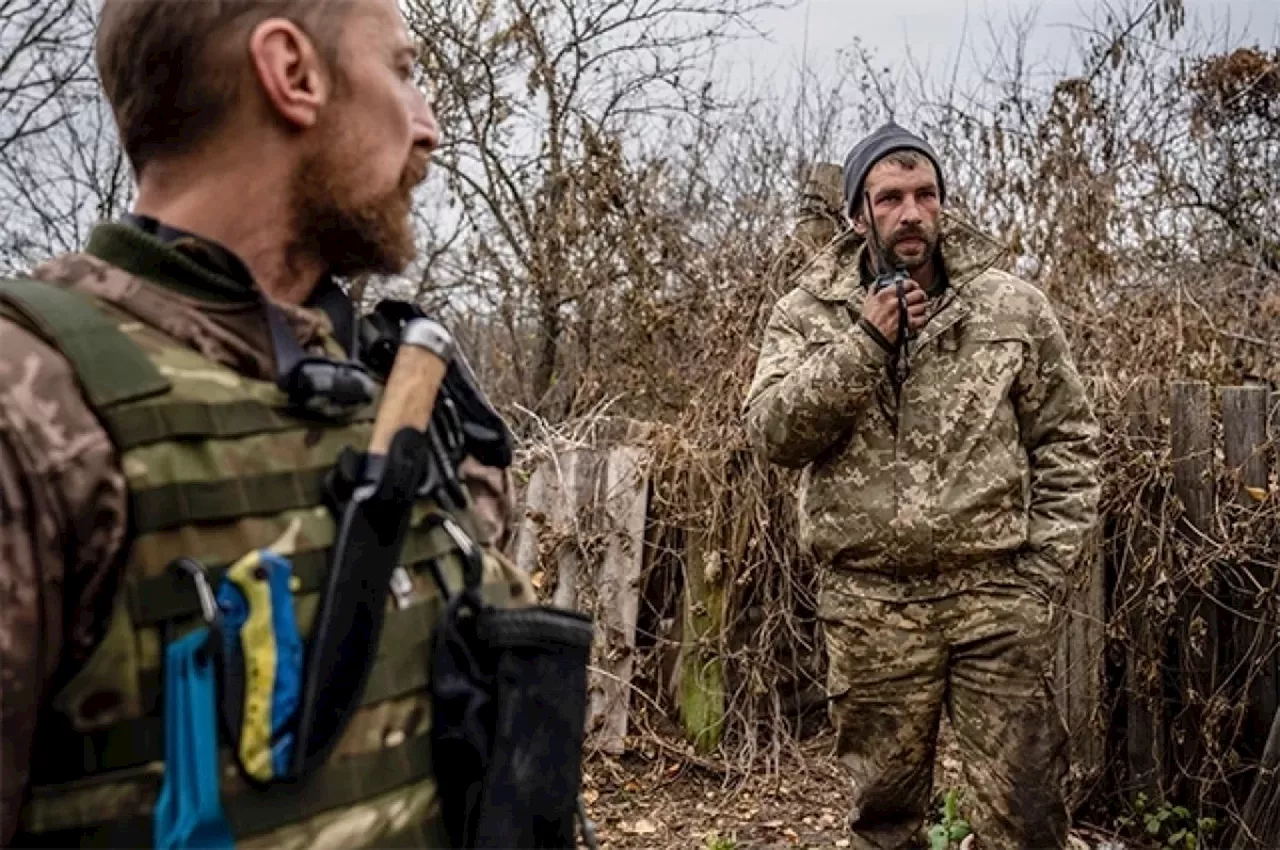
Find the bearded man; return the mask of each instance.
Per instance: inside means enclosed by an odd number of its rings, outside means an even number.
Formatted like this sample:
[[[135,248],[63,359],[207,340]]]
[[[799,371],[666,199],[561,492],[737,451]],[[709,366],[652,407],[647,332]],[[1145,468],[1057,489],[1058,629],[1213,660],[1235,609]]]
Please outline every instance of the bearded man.
[[[212,760],[213,787],[178,789],[165,702],[166,647],[200,623],[202,597],[169,568],[183,558],[197,558],[213,572],[266,550],[289,556],[300,631],[314,619],[336,533],[324,477],[346,448],[368,446],[379,379],[355,360],[356,320],[335,278],[401,272],[415,255],[410,197],[440,141],[436,118],[416,79],[417,53],[395,0],[103,0],[96,39],[97,68],[137,181],[136,208],[121,220],[100,224],[77,254],[49,259],[28,280],[0,282],[0,664],[3,692],[0,778],[0,845],[147,847],[162,842],[166,793],[197,793],[223,808],[219,840],[189,838],[178,846],[303,847],[446,846],[429,737],[431,700],[425,663],[438,600],[428,567],[463,563],[439,525],[411,521],[377,656],[353,713],[320,766],[299,786],[257,787],[234,770],[234,746]],[[440,509],[476,540],[503,536],[506,479],[501,470],[482,468],[472,493],[498,509],[481,518],[473,502]],[[499,607],[532,601],[532,588],[497,552],[485,549],[483,595]],[[266,582],[261,565],[243,580]]]
[[[852,775],[851,839],[855,848],[906,848],[916,841],[929,809],[936,738],[944,707],[954,728],[975,798],[972,819],[980,848],[1061,848],[1067,840],[1064,731],[1046,683],[1055,642],[1051,614],[1096,515],[1096,422],[1052,308],[1039,290],[994,266],[1002,251],[993,241],[943,215],[945,185],[937,157],[926,141],[890,122],[853,147],[844,165],[844,212],[852,229],[815,256],[772,311],[745,406],[747,430],[773,463],[804,470],[799,487],[801,541],[821,565],[819,612],[829,658],[828,693],[839,755]]]

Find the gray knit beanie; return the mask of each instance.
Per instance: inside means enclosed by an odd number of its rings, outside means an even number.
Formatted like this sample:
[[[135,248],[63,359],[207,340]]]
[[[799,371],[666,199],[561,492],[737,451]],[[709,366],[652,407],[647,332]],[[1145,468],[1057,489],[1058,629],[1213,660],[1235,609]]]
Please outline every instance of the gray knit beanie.
[[[875,164],[891,152],[906,149],[917,151],[930,159],[937,175],[940,201],[945,203],[945,186],[938,157],[928,142],[894,123],[889,121],[855,145],[846,157],[843,169],[845,210],[851,218],[862,196],[866,176]]]

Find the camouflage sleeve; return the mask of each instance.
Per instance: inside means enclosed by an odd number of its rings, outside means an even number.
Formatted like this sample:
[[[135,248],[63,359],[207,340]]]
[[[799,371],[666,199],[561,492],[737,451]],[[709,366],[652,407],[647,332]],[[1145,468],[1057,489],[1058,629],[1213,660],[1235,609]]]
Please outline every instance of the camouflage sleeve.
[[[790,467],[803,467],[835,442],[856,420],[860,412],[873,400],[876,385],[885,378],[886,353],[867,333],[855,327],[845,336],[829,340],[809,340],[790,315],[784,302],[775,307],[765,331],[756,371],[744,405],[747,433],[773,463]]]
[[[1096,521],[1100,487],[1098,479],[1098,425],[1064,334],[1047,301],[1043,301],[1034,337],[1035,349],[1018,378],[1014,395],[1023,443],[1030,460],[1030,499],[1028,540],[1034,568],[1048,574],[1043,577],[1056,581],[1074,566],[1087,534]]]
[[[32,336],[0,318],[0,601],[0,731],[0,847],[12,839],[29,774],[34,730],[40,708],[61,674],[86,659],[101,637],[116,590],[114,563],[125,533],[126,486],[106,434],[82,400],[73,375],[63,359]]]
[[[472,501],[473,510],[478,518],[482,542],[504,551],[513,533],[514,499],[514,487],[509,470],[486,466],[468,455],[459,467],[459,477],[465,486]]]

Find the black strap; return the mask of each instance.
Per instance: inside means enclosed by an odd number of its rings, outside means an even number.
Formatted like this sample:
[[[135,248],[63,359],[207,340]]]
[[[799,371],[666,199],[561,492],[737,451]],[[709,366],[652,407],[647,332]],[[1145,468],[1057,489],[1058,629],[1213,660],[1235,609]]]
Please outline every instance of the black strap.
[[[347,295],[330,276],[326,275],[319,281],[308,299],[307,306],[320,309],[326,314],[332,325],[335,337],[351,359],[358,359],[361,353],[359,343],[360,338],[355,305]]]
[[[909,374],[908,349],[908,340],[910,335],[909,316],[905,298],[904,279],[898,279],[895,284],[898,309],[899,330],[895,343],[893,356],[895,368],[895,376],[896,384],[900,387],[904,384]]]

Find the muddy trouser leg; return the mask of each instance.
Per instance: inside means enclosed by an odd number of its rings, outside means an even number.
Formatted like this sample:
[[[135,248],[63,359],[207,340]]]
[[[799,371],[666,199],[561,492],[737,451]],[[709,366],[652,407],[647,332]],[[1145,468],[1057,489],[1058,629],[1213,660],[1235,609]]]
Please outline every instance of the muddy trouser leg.
[[[948,705],[969,784],[976,796],[968,805],[981,850],[1058,850],[1065,847],[1068,827],[1064,782],[1067,769],[1066,732],[1048,686],[1056,636],[1049,623],[1049,605],[1039,594],[1012,586],[998,586],[971,591],[957,598],[946,619],[946,632],[952,643],[951,686]]]
[[[824,591],[821,617],[829,658],[830,717],[837,734],[837,754],[848,768],[853,780],[850,823],[852,850],[896,850],[913,846],[929,809],[934,753],[945,688],[946,650],[940,634],[932,628],[932,606],[880,602],[829,592],[830,582]]]

